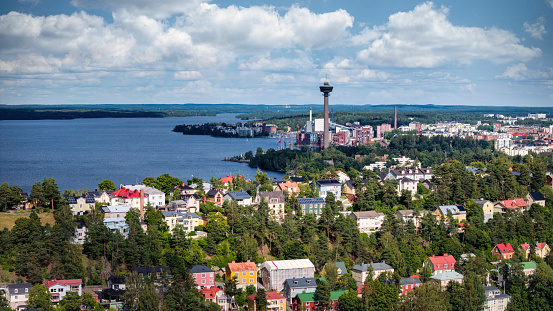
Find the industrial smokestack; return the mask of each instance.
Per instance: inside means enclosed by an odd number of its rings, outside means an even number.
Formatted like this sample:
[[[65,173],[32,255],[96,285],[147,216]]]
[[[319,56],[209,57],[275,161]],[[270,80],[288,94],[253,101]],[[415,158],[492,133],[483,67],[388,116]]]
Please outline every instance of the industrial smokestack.
[[[312,122],[312,108],[310,107],[309,122]]]
[[[397,106],[394,106],[394,129],[397,129]]]
[[[140,217],[143,218],[144,218],[145,211],[144,210],[144,191],[142,188],[140,191]]]

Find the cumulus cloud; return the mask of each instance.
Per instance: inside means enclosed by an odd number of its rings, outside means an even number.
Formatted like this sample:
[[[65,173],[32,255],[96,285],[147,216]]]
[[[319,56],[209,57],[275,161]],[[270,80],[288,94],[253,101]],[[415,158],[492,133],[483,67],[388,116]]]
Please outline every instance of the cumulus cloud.
[[[383,81],[389,79],[390,75],[387,73],[382,71],[369,69],[361,65],[350,59],[335,57],[334,59],[324,65],[321,71],[321,75],[327,76],[330,81],[338,83],[358,83],[362,80],[367,80],[374,81],[378,80]],[[325,78],[319,81],[324,82]]]
[[[502,75],[496,76],[496,78],[508,78],[513,79],[518,81],[532,79],[547,79],[553,77],[553,68],[548,68],[548,71],[545,72],[540,70],[534,70],[528,69],[524,63],[520,63],[509,66]]]
[[[552,9],[553,7],[553,0],[546,0],[546,2]]]
[[[274,7],[264,6],[253,6],[248,8],[233,6],[225,8],[203,3],[197,11],[179,20],[181,26],[194,37],[195,41],[234,50],[243,53],[251,53],[276,49],[298,47],[313,49],[323,48],[339,44],[348,36],[348,28],[352,27],[353,18],[344,10],[321,14],[316,14],[305,8],[293,6],[282,16]]]
[[[304,55],[296,58],[277,57],[279,58],[261,57],[251,58],[247,60],[241,60],[239,64],[238,68],[242,70],[253,70],[276,71],[304,71],[311,70],[315,68],[315,66],[312,59]]]
[[[527,23],[526,21],[523,25],[524,29],[525,32],[529,33],[532,37],[536,39],[543,40],[543,35],[547,33],[545,29],[545,24],[544,26],[545,18],[541,17],[537,19],[536,23],[532,24]]]
[[[380,39],[373,41],[368,48],[358,52],[357,57],[360,62],[382,66],[411,67],[417,67],[430,68],[449,63],[469,64],[476,60],[489,60],[495,63],[500,63],[519,60],[526,61],[541,55],[541,49],[533,47],[529,48],[520,44],[520,40],[511,32],[495,28],[487,29],[473,27],[455,26],[447,19],[448,9],[444,8],[435,9],[433,3],[428,2],[417,6],[411,12],[401,12],[391,15],[386,26],[387,32],[383,33]]]
[[[72,0],[71,4],[76,7],[86,9],[109,9],[113,11],[120,11],[124,10],[129,12],[134,15],[143,15],[159,19],[164,19],[178,14],[182,14],[198,7],[203,2],[208,2],[205,0],[134,0],[131,1],[127,0]]]
[[[357,35],[352,36],[350,40],[351,45],[355,46],[366,45],[373,41],[374,40],[380,37],[381,33],[381,32],[386,28],[382,27],[373,26],[373,28],[370,28],[366,27]]]

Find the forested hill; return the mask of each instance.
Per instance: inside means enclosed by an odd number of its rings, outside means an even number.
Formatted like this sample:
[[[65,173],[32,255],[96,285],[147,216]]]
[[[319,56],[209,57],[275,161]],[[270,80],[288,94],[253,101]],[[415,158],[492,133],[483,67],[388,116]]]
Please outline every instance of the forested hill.
[[[487,163],[492,160],[492,155],[493,142],[468,138],[450,137],[441,136],[429,137],[418,135],[401,135],[392,138],[387,148],[382,148],[380,144],[356,146],[340,146],[320,151],[286,149],[277,151],[270,149],[263,153],[258,153],[250,159],[249,166],[273,171],[284,172],[292,170],[314,173],[319,173],[331,168],[344,170],[346,172],[352,169],[359,171],[365,166],[377,161],[377,157],[381,157],[387,154],[390,158],[405,156],[418,160],[424,168],[444,163],[448,159],[457,160],[466,165],[475,162]],[[332,166],[329,161],[333,162]]]
[[[260,104],[256,105],[234,104],[128,104],[122,105],[118,104],[92,105],[85,104],[71,105],[20,105],[16,106],[0,105],[0,120],[28,120],[51,119],[100,118],[165,117],[176,117],[206,115],[214,115],[222,113],[237,113],[241,119],[258,119],[267,120],[275,118],[287,118],[297,116],[308,117],[310,107],[316,116],[323,110],[323,105],[266,105]],[[549,115],[553,114],[553,108],[535,107],[501,107],[467,106],[415,105],[397,105],[399,116],[403,116],[404,111],[416,113],[445,112],[456,114],[470,114],[499,113],[513,115],[525,115],[536,112],[545,113]],[[343,112],[354,116],[364,112],[386,111],[390,118],[393,114],[393,105],[346,105],[338,104],[330,106],[333,112]]]

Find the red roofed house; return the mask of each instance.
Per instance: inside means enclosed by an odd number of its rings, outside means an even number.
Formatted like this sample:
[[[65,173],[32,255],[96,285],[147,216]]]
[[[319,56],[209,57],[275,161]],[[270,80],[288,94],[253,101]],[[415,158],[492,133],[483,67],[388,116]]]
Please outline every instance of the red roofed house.
[[[198,289],[198,290],[207,301],[210,301],[216,303],[216,297],[218,296],[217,293],[223,290],[219,288],[214,286],[213,287],[202,289]]]
[[[504,243],[500,244],[497,244],[492,250],[492,255],[498,255],[503,259],[511,259],[514,253],[514,250],[510,243]]]
[[[230,176],[228,175],[225,177],[220,178],[220,181],[226,186],[230,183],[234,182],[234,179],[237,178],[244,179],[244,180],[246,179],[242,176],[236,177],[238,176]]]
[[[400,279],[400,283],[401,291],[400,296],[405,295],[407,292],[412,291],[417,287],[422,285],[422,281],[421,283],[420,278],[418,275],[412,275],[411,277],[403,278]]]
[[[82,279],[70,279],[68,280],[52,280],[45,283],[45,285],[48,289],[51,295],[52,302],[57,303],[62,300],[65,296],[67,292],[76,292],[80,297],[82,294]]]
[[[500,201],[494,204],[493,212],[495,213],[498,212],[503,214],[507,212],[507,210],[511,210],[512,211],[516,210],[520,210],[522,211],[527,210],[529,206],[525,201],[525,200],[521,198],[517,198],[513,200],[508,200]]]
[[[299,193],[300,191],[298,184],[294,182],[281,182],[283,183],[278,183],[278,184],[275,190],[278,191],[284,191],[284,190],[288,191],[289,195],[290,195],[293,193]]]
[[[267,311],[279,311],[286,310],[286,300],[287,298],[280,294],[276,291],[272,291],[270,292],[266,292],[267,307],[266,308]],[[256,306],[255,297],[258,295],[256,294],[247,297],[248,301],[248,311],[257,311]],[[258,311],[266,311],[261,309]]]
[[[539,257],[543,259],[544,258],[549,254],[550,250],[550,248],[547,243],[543,242],[544,243],[536,243],[535,248],[535,254]],[[529,258],[530,252],[530,245],[527,243],[525,243],[520,245],[520,247],[523,251],[524,252],[527,259]]]
[[[448,272],[453,272],[455,269],[456,261],[454,257],[446,253],[442,256],[438,256],[432,255],[429,259],[432,265],[432,274],[433,276],[441,273]]]

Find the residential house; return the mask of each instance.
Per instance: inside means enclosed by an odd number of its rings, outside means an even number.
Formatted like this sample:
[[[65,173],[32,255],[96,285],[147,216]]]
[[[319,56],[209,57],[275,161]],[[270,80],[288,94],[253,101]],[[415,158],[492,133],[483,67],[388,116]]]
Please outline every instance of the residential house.
[[[541,206],[545,207],[545,198],[541,192],[529,192],[526,197],[528,205],[537,204],[541,205]]]
[[[223,199],[224,195],[222,191],[215,189],[210,189],[206,194],[206,201],[215,203],[215,205],[221,207],[223,203]]]
[[[175,211],[169,211],[167,212],[162,212],[162,216],[164,220],[169,228],[168,231],[172,233],[177,225],[182,225],[184,230],[189,233],[195,231],[195,227],[200,226],[200,218],[197,214],[193,213],[183,213]]]
[[[338,278],[349,273],[348,272],[344,262],[336,262],[334,263],[337,269],[338,274]],[[326,277],[326,269],[328,264],[325,264],[321,272],[321,275],[325,277]]]
[[[528,209],[529,205],[521,198],[517,198],[513,200],[508,200],[500,201],[494,204],[494,213],[501,213],[503,214],[510,210],[511,211],[519,210],[522,212]]]
[[[122,276],[111,276],[108,280],[108,288],[98,291],[98,301],[105,309],[112,308],[116,310],[123,310],[123,305],[124,303],[122,298],[126,291],[125,288],[125,278]]]
[[[10,308],[18,311],[27,309],[26,306],[30,291],[33,286],[31,283],[17,283],[13,284],[7,284],[5,288],[5,293],[8,304]]]
[[[294,182],[287,182],[289,181],[285,182],[278,183],[276,189],[275,187],[275,191],[287,191],[291,197],[292,193],[299,193],[300,191],[298,184]]]
[[[315,278],[292,278],[286,280],[284,284],[283,293],[288,298],[288,302],[292,304],[292,299],[296,297],[299,293],[314,293],[316,289],[317,285]]]
[[[90,196],[80,196],[76,197],[72,196],[67,196],[66,198],[70,206],[73,215],[82,215],[87,214],[92,211],[94,210],[96,201],[95,201],[94,197]]]
[[[284,283],[287,279],[304,277],[309,278],[313,278],[314,276],[315,268],[312,262],[308,259],[295,259],[293,260],[266,261],[260,265],[260,274],[263,286],[268,290],[282,291],[284,287]]]
[[[104,214],[104,219],[115,218],[125,218],[126,214],[129,212],[132,207],[129,205],[115,205],[111,206],[105,206],[101,207],[100,211]]]
[[[336,170],[338,171],[335,171],[335,178],[342,184],[346,183],[347,181],[351,180],[349,176],[347,174],[340,170]],[[329,171],[325,174],[330,175],[332,175],[332,173],[333,172]]]
[[[384,179],[398,180],[402,178],[408,178],[417,181],[421,181],[426,179],[431,180],[433,176],[433,172],[431,168],[405,168],[399,169],[390,170]]]
[[[288,182],[293,182],[299,184],[308,184],[311,182],[311,178],[309,177],[307,178],[303,176],[292,176],[288,178]]]
[[[551,250],[547,243],[543,242],[541,243],[536,243],[536,255],[544,260],[546,256],[547,257]]]
[[[415,275],[414,275],[410,277],[404,277],[400,279],[400,283],[401,293],[398,295],[405,295],[407,292],[412,291],[417,287],[422,285],[422,283],[419,276]]]
[[[267,304],[266,309],[262,310],[263,309],[257,309],[255,298],[256,298],[257,294],[252,295],[247,297],[248,301],[248,311],[282,311],[286,310],[286,297],[273,290],[274,291],[266,292],[266,296]]]
[[[81,296],[82,294],[82,279],[70,279],[68,280],[53,280],[45,282],[45,285],[50,293],[52,302],[57,303],[63,299],[68,292],[74,292]]]
[[[170,267],[166,266],[156,266],[154,267],[139,267],[133,268],[134,273],[135,272],[144,278],[156,279],[160,279],[171,278],[173,277],[171,273]]]
[[[173,190],[177,190],[178,189],[180,191],[181,195],[189,195],[194,194],[196,193],[196,189],[184,183],[181,183],[183,184],[173,187]]]
[[[462,285],[463,283],[463,279],[464,279],[463,275],[454,271],[448,271],[431,276],[430,279],[438,282],[442,288],[445,288],[449,282],[456,282]]]
[[[292,310],[295,311],[303,310],[306,311],[313,311],[318,310],[317,303],[315,299],[315,292],[311,293],[306,293],[298,294],[292,301]],[[338,303],[339,297],[348,292],[345,290],[339,290],[337,291],[330,291],[330,300],[331,302],[329,310],[339,310],[339,306]]]
[[[219,293],[220,292],[224,292],[223,290],[217,287],[213,286],[209,288],[198,289],[198,290],[202,295],[206,301],[211,301],[209,302],[217,303],[217,297]]]
[[[480,200],[472,200],[481,207],[482,207],[484,214],[484,222],[488,222],[489,220],[493,218],[494,209],[494,205],[491,201],[482,199]]]
[[[433,213],[433,214],[436,218],[436,220],[441,221],[441,220],[445,221],[449,221],[448,216],[448,212],[451,212],[453,219],[457,220],[459,222],[465,222],[466,220],[466,210],[463,205],[449,205],[445,206],[439,206]]]
[[[86,196],[93,197],[95,201],[96,202],[105,204],[110,202],[110,195],[111,191],[101,190],[103,191],[90,191],[86,193]]]
[[[335,199],[336,199],[340,198],[341,194],[341,188],[342,184],[337,180],[317,180],[316,183],[318,190],[319,195],[318,196],[324,199],[325,199],[327,195],[329,192],[333,193]]]
[[[190,269],[190,273],[191,273],[197,285],[196,288],[199,289],[208,289],[215,286],[215,278],[214,274],[215,272],[211,269],[204,265],[195,265]]]
[[[397,179],[397,186],[396,188],[399,196],[402,192],[404,190],[410,191],[413,196],[417,193],[417,186],[419,181],[406,177],[402,177],[402,178]]]
[[[352,269],[352,278],[356,281],[357,285],[362,285],[365,281],[369,274],[369,268],[372,268],[373,278],[375,279],[381,274],[385,272],[389,272],[393,274],[394,272],[394,268],[384,262],[378,263],[363,263],[355,265]]]
[[[536,262],[532,261],[529,261],[525,262],[521,262],[520,265],[522,266],[523,272],[527,277],[531,276],[535,271],[537,267],[537,266]],[[507,281],[503,279],[503,273],[499,273],[498,276],[498,283],[503,287],[508,287]],[[507,264],[509,271],[512,267],[512,264],[508,263]]]
[[[165,193],[155,188],[143,185],[121,185],[120,188],[128,189],[130,191],[144,191],[145,197],[145,204],[149,203],[152,207],[157,208],[163,207],[165,204]]]
[[[275,221],[280,222],[284,220],[285,214],[285,198],[283,192],[279,191],[259,191],[256,197],[256,203],[259,204],[262,200],[267,203],[270,211],[270,218]]]
[[[486,301],[484,305],[484,311],[505,311],[510,300],[510,296],[502,292],[494,286],[484,286]]]
[[[318,218],[322,213],[324,207],[325,207],[326,203],[324,199],[319,197],[317,198],[298,198],[297,201],[301,210],[303,215],[310,214],[314,214]]]
[[[223,200],[224,201],[234,201],[240,206],[245,206],[252,205],[252,197],[245,191],[229,191],[224,195]]]
[[[235,277],[237,278],[237,288],[243,289],[250,285],[251,285],[257,288],[257,267],[255,263],[248,260],[247,262],[236,263],[235,261],[228,263],[225,269],[225,281]]]
[[[104,218],[103,222],[104,224],[110,231],[115,232],[119,231],[123,237],[127,237],[129,228],[127,224],[126,223],[125,218],[119,217],[121,218]]]
[[[357,190],[355,186],[355,180],[349,180],[344,184],[343,193],[347,196],[355,196]],[[369,180],[367,179],[362,179],[361,182],[361,186],[362,190],[365,190],[366,188],[366,184],[367,184]]]
[[[220,307],[222,311],[238,310],[238,307],[235,300],[232,296],[228,295],[222,290],[221,291],[217,291],[215,296],[216,302]],[[209,290],[216,288],[217,287],[213,287]]]
[[[408,222],[412,222],[417,229],[420,225],[420,220],[423,216],[425,213],[430,212],[424,210],[418,211],[418,215],[416,214],[414,210],[398,210],[395,214],[396,217],[402,222],[406,224]]]
[[[492,255],[497,255],[502,259],[511,259],[514,253],[514,249],[511,245],[510,243],[500,243],[502,244],[497,244],[492,250]]]
[[[432,255],[432,256],[428,258],[431,264],[432,271],[432,275],[436,275],[441,273],[450,272],[454,271],[456,266],[456,260],[453,256],[446,253],[444,255],[440,256]]]
[[[196,194],[188,194],[184,195],[181,195],[181,199],[172,201],[169,204],[167,210],[171,211],[175,211],[187,213],[195,213],[199,211],[200,204],[201,198]]]
[[[86,237],[87,229],[84,220],[80,219],[79,220],[75,220],[76,226],[75,231],[75,235],[71,238],[72,240],[72,244],[83,244]]]
[[[537,256],[543,259],[549,254],[550,250],[550,248],[547,243],[543,242],[541,243],[536,243],[534,249],[536,256]],[[525,254],[525,258],[529,259],[530,251],[530,245],[527,243],[525,243],[520,245],[520,247],[523,251]]]
[[[361,212],[352,212],[350,215],[355,218],[358,228],[361,233],[365,233],[369,235],[377,231],[379,231],[385,218],[385,214],[374,211],[363,211]]]

